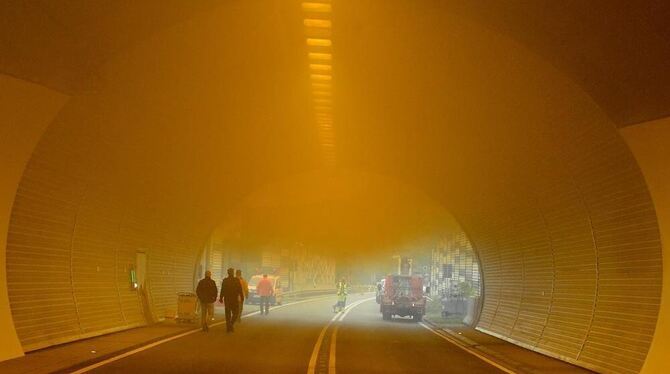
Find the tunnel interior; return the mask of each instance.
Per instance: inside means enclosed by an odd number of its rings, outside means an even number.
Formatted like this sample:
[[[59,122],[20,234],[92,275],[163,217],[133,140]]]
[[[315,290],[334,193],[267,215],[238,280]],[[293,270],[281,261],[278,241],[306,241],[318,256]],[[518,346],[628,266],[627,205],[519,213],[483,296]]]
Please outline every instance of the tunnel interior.
[[[669,338],[656,327],[662,317],[663,251],[658,207],[624,132],[640,123],[669,115],[668,27],[660,21],[668,6],[640,7],[621,1],[560,6],[543,0],[526,8],[510,4],[487,7],[459,2],[292,1],[113,4],[99,9],[85,1],[60,7],[44,2],[34,6],[1,5],[5,56],[0,62],[4,113],[14,113],[6,132],[8,159],[3,194],[6,210],[6,304],[3,321],[15,333],[20,353],[148,323],[137,289],[129,287],[129,273],[141,251],[152,258],[145,272],[156,309],[174,309],[176,292],[192,291],[202,257],[217,232],[229,248],[251,252],[268,245],[283,246],[307,242],[311,252],[340,264],[380,262],[407,245],[430,246],[437,234],[462,229],[478,258],[483,283],[480,309],[473,324],[480,330],[522,346],[596,371],[631,372],[660,367]],[[6,358],[17,354],[10,341],[3,349]],[[332,56],[315,64],[312,53]],[[598,10],[603,18],[590,18]]]

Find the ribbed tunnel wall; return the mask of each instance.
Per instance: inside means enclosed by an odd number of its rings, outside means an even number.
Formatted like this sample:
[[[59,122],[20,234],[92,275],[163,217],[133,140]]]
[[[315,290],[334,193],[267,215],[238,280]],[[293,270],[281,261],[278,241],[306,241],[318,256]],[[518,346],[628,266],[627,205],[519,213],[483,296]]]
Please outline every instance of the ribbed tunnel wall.
[[[141,250],[147,254],[147,276],[153,309],[159,318],[175,311],[177,291],[192,291],[196,258],[202,247],[202,242],[197,242],[183,231],[185,226],[178,216],[155,203],[155,198],[136,196],[129,192],[136,186],[115,180],[109,157],[114,151],[96,138],[93,126],[73,127],[55,122],[43,137],[26,169],[15,200],[9,230],[7,252],[7,281],[15,327],[25,350],[32,350],[55,344],[147,323],[138,291],[131,289],[130,268],[136,266],[136,253]]]
[[[653,334],[660,300],[661,250],[655,214],[641,173],[613,124],[587,94],[548,63],[512,41],[463,20],[408,6],[397,19],[383,13],[400,2],[359,13],[364,20],[356,24],[356,14],[344,16],[367,33],[353,27],[339,34],[349,47],[338,50],[338,58],[351,63],[339,67],[337,143],[342,165],[393,176],[417,186],[452,210],[468,233],[481,259],[485,296],[478,327],[528,347],[599,370],[635,373],[642,365]],[[237,2],[234,7],[203,16],[148,39],[120,56],[100,73],[107,86],[101,92],[74,97],[44,135],[24,173],[13,207],[7,247],[7,283],[15,325],[25,351],[144,323],[139,295],[130,289],[128,270],[138,250],[147,251],[151,289],[159,316],[175,307],[175,292],[192,289],[196,259],[218,214],[266,181],[314,168],[314,139],[298,83],[307,77],[295,66],[304,67],[303,56],[278,58],[280,41],[304,39],[300,29],[296,39],[265,28],[274,18]],[[354,63],[361,56],[385,56],[385,62],[374,66]],[[395,43],[384,43],[376,30],[388,30]],[[241,54],[249,45],[268,47]],[[408,73],[407,67],[419,62],[424,65]]]
[[[566,126],[557,130],[545,151],[555,156],[529,166],[529,172],[542,177],[516,190],[505,190],[511,186],[498,186],[497,195],[458,215],[480,255],[484,280],[484,301],[478,328],[514,342],[592,368],[634,373],[641,367],[653,334],[660,297],[661,251],[653,206],[635,161],[614,129],[596,121],[590,128]],[[191,226],[154,197],[136,195],[128,192],[138,186],[118,184],[113,146],[100,141],[96,131],[61,119],[52,125],[39,144],[25,172],[14,205],[7,247],[8,288],[17,332],[26,350],[146,323],[138,293],[130,289],[128,272],[138,250],[146,251],[149,258],[148,276],[158,315],[163,316],[175,308],[175,292],[192,290],[194,264],[203,243],[182,229]]]
[[[609,127],[594,125],[589,128],[563,127],[554,139],[559,150],[555,162],[540,166],[537,179],[520,195],[503,196],[465,223],[480,257],[484,279],[485,295],[478,328],[530,348],[598,370],[633,373],[640,370],[653,337],[660,301],[662,273],[661,246],[654,208],[646,186],[635,161],[615,131]]]

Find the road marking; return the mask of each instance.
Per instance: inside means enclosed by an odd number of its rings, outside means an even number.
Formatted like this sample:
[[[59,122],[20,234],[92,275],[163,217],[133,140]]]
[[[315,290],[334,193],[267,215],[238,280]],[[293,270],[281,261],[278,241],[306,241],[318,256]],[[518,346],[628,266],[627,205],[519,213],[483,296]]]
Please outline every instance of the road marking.
[[[307,372],[309,374],[314,374],[319,351],[323,341],[326,332],[328,328],[339,316],[343,312],[338,312],[321,330],[316,343],[313,349],[310,359]]]
[[[370,298],[359,300],[346,307],[343,313],[341,314],[339,319],[338,320],[338,321],[342,321],[348,314],[353,308],[363,303],[374,299],[374,297],[373,297],[371,298]]]
[[[339,325],[336,325],[334,329],[331,337],[330,344],[329,363],[328,374],[336,374],[336,347],[337,343],[336,343],[338,328],[339,330]]]
[[[72,374],[78,374],[85,373],[92,370],[127,357],[177,339],[202,331],[199,327],[180,334],[160,340],[149,344],[124,353],[96,363],[72,372]],[[311,299],[298,301],[270,308],[270,310],[274,310],[303,303],[317,301],[332,297],[333,296],[327,296]],[[248,313],[240,317],[242,318],[246,318],[251,316],[260,314],[260,310],[255,312]],[[225,321],[210,324],[210,327],[214,327],[225,324]]]
[[[517,372],[505,367],[483,355],[461,344],[455,340],[442,334],[441,334],[422,322],[418,324],[434,334],[456,346],[470,354],[475,356],[485,362],[501,370],[506,373],[511,374],[517,374]]]
[[[365,299],[359,300],[345,307],[345,310],[337,313],[322,329],[320,333],[311,355],[308,367],[307,374],[313,374],[315,373],[318,356],[323,340],[325,336],[326,332],[333,322],[338,321],[342,321],[343,319],[348,313],[351,310],[364,302],[374,299],[374,297]],[[332,345],[331,348],[332,351]]]

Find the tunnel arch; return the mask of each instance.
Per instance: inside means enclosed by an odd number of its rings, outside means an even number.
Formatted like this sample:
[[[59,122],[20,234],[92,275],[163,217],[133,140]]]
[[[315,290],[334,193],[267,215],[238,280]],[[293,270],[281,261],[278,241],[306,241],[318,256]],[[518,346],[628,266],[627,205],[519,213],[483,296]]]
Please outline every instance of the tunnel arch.
[[[426,60],[425,70],[435,75],[430,77],[415,71],[416,92],[401,92],[387,98],[385,80],[402,70],[396,63],[381,67],[369,80],[369,64],[339,64],[341,107],[339,135],[343,163],[412,180],[445,203],[467,229],[481,257],[488,286],[480,327],[503,338],[591,368],[634,372],[641,367],[653,334],[660,297],[660,240],[654,210],[638,166],[612,123],[593,100],[569,79],[517,43],[470,23],[448,17],[449,25],[441,27],[433,15],[415,14],[411,21],[424,21],[418,31],[443,30],[452,46],[440,38],[427,36],[429,42],[451,51],[454,61],[414,48],[401,31],[413,30],[409,20],[399,20],[396,35],[401,46]],[[38,326],[35,335],[24,335],[38,319],[23,313],[39,288],[21,288],[29,266],[50,267],[63,278],[64,290],[54,298],[73,299],[78,292],[72,277],[92,280],[102,275],[114,281],[101,282],[100,291],[120,294],[126,280],[125,263],[138,247],[154,248],[164,265],[154,270],[161,281],[160,308],[169,309],[174,291],[191,286],[192,273],[181,265],[192,263],[217,215],[266,179],[311,168],[317,153],[300,89],[290,96],[290,104],[281,109],[273,102],[282,95],[268,81],[288,82],[303,77],[299,54],[276,63],[285,75],[270,70],[260,51],[251,60],[224,53],[209,58],[212,37],[224,19],[233,31],[220,37],[216,44],[243,50],[245,43],[263,45],[276,40],[262,25],[269,15],[256,19],[254,9],[239,7],[237,13],[215,12],[173,27],[125,52],[102,69],[109,85],[98,92],[75,95],[44,135],[24,173],[14,204],[8,242],[8,283],[17,328],[27,350],[143,323],[132,292],[97,305],[76,305],[93,296],[85,290],[65,307],[73,315],[63,337],[50,336],[49,327]],[[642,301],[646,308],[626,317],[639,322],[631,332],[612,325],[629,295],[625,285],[604,296],[599,277],[607,266],[614,277],[647,273],[649,289]],[[589,285],[578,303],[562,300],[579,315],[577,322],[558,318],[555,291],[548,298],[543,287],[555,290],[558,271],[542,265],[561,256],[566,260],[581,253],[586,267],[569,269],[564,283],[567,300],[581,290],[570,277]],[[356,41],[344,34],[340,57],[354,61],[364,45],[383,56],[388,52],[374,36]],[[604,247],[645,261],[605,265],[602,260],[609,254]],[[41,264],[25,262],[30,249],[62,251]],[[419,126],[393,105],[402,104],[431,126]],[[631,338],[618,346],[605,342],[613,335]],[[421,60],[411,53],[387,53],[412,62]],[[102,323],[97,316],[112,312],[119,318]],[[252,18],[258,32],[245,34]],[[441,73],[441,68],[463,74],[458,77]],[[210,73],[215,66],[225,66],[230,71]],[[226,110],[202,110],[220,107],[219,101],[227,102]],[[254,98],[254,106],[246,105],[241,98]],[[187,65],[195,74],[178,73]],[[365,93],[356,82],[365,82],[369,89]],[[256,152],[248,152],[244,145],[253,144]],[[272,140],[286,137],[279,146]]]

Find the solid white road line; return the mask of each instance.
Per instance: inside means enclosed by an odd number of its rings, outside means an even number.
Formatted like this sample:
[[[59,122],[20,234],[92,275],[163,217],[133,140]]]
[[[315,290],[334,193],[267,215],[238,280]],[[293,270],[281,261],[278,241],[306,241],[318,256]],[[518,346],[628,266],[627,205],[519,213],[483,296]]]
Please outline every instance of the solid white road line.
[[[180,334],[154,342],[138,348],[110,358],[72,372],[72,374],[78,374],[85,373],[92,370],[127,357],[152,348],[165,343],[187,336],[201,331],[200,327]],[[274,310],[303,303],[317,301],[333,296],[328,296],[326,297],[322,297],[304,300],[273,307],[269,310]],[[258,315],[261,311],[255,311],[257,312],[247,313],[240,318],[246,318],[251,316]],[[221,321],[216,323],[211,324],[210,327],[214,327],[225,324],[225,321]]]
[[[501,370],[506,373],[511,374],[517,374],[517,372],[503,366],[483,355],[479,353],[474,350],[464,346],[451,338],[441,334],[429,326],[422,322],[418,324],[426,329],[434,334],[456,346],[470,354],[495,367]]]

